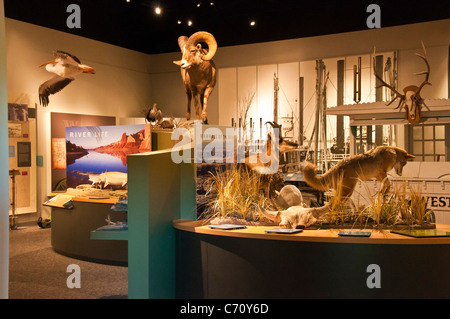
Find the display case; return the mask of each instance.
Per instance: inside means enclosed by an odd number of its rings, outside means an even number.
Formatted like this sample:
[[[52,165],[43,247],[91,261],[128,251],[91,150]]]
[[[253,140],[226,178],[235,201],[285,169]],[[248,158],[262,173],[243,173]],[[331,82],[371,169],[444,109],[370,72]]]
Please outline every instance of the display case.
[[[325,230],[305,230],[296,234],[271,234],[264,232],[273,227],[251,226],[238,230],[224,230],[212,229],[203,221],[175,221],[177,250],[176,257],[176,298],[240,299],[281,298],[285,299],[296,298],[308,299],[327,298],[345,299],[350,298],[450,298],[450,278],[448,274],[450,246],[450,237],[418,238],[395,234],[388,230],[370,230],[370,237],[350,237],[338,236],[341,229]],[[449,225],[437,225],[437,228],[450,235]]]

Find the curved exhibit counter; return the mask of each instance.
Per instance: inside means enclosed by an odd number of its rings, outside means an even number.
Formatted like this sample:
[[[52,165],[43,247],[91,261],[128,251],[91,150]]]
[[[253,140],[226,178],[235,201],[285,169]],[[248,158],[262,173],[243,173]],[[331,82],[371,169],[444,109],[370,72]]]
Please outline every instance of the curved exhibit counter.
[[[269,234],[264,231],[275,227],[249,226],[245,229],[233,230],[224,230],[212,229],[202,221],[191,221],[182,220],[173,222],[176,233],[176,256],[177,298],[359,298],[450,298],[450,237],[428,238],[416,238],[392,233],[387,230],[371,230],[371,237],[342,237],[338,235],[340,230],[308,230],[295,234]],[[437,225],[437,229],[450,232],[450,225]]]
[[[112,205],[117,202],[117,199],[93,199],[78,197],[73,197],[73,209],[68,209],[56,207],[51,207],[52,211],[51,242],[53,249],[60,254],[79,259],[102,263],[120,265],[127,265],[128,257],[127,231],[122,231],[120,236],[116,236],[115,240],[110,240],[114,238],[102,238],[100,234],[96,236],[94,230],[107,224],[105,220],[110,216],[114,220],[127,219],[127,212],[117,212],[111,210]],[[102,232],[110,234],[113,232]]]

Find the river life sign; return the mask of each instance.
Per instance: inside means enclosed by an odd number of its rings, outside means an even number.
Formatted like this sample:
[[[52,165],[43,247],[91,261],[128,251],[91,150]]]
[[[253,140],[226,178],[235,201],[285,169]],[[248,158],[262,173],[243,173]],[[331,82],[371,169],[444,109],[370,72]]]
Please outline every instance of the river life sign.
[[[150,151],[151,137],[150,129],[144,124],[140,125],[104,126],[70,127],[66,127],[66,151],[67,173],[67,187],[74,188],[80,185],[85,184],[99,188],[118,189],[126,189],[127,181],[127,155]]]

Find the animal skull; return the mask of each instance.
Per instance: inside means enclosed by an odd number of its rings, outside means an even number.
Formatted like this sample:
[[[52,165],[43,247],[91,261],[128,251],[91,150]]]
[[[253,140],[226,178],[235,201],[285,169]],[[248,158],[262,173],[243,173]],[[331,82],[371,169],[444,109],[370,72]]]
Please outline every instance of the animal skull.
[[[316,223],[317,219],[315,216],[316,212],[316,208],[307,208],[300,206],[293,206],[283,211],[268,211],[260,206],[258,208],[260,213],[265,217],[279,224],[280,227],[285,228],[292,228],[290,229],[302,228],[300,229],[306,228]]]

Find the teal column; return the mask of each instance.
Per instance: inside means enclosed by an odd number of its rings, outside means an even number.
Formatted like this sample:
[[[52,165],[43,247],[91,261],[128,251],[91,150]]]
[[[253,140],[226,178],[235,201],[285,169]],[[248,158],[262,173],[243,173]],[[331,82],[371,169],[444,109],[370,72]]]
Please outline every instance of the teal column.
[[[7,108],[7,88],[6,57],[5,21],[3,0],[0,0],[0,151],[0,236],[0,298],[4,299],[8,298],[9,264],[9,192],[8,155],[8,137],[7,128],[8,124],[7,119],[8,115]]]
[[[180,174],[180,219],[196,219],[197,215],[196,190],[196,167],[194,163],[185,164],[185,163],[179,164]]]
[[[164,150],[144,154],[128,155],[128,174],[128,299],[172,299],[176,297],[175,276],[175,231],[173,227],[173,220],[183,218],[196,219],[195,184],[195,164],[175,164],[171,158],[171,150]]]

